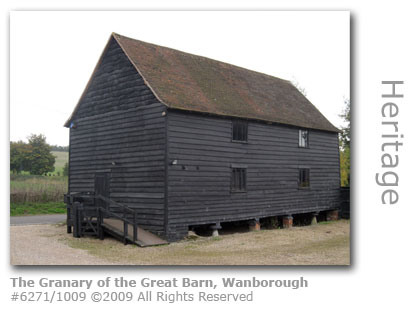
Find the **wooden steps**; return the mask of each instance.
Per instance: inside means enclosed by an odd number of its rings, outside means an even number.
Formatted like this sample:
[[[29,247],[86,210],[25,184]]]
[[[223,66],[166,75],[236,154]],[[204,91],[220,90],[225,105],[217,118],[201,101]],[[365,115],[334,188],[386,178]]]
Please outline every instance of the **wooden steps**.
[[[114,201],[100,194],[88,194],[72,193],[64,196],[64,200],[67,205],[67,233],[73,232],[73,236],[77,238],[87,235],[97,236],[102,240],[104,237],[104,233],[108,233],[121,241],[125,244],[131,243],[142,247],[153,246],[168,244],[167,240],[164,240],[152,233],[139,227],[137,223],[137,212],[123,204]],[[109,210],[109,206],[113,206],[122,209],[123,214],[116,213]],[[104,215],[111,217],[109,218],[104,218]],[[124,215],[128,214],[128,218]],[[136,234],[134,236],[134,229]]]
[[[137,240],[135,244],[141,247],[154,246],[168,244],[168,242],[162,239],[150,232],[139,227],[137,229]],[[101,225],[104,232],[108,233],[117,238],[123,241],[124,235],[124,223],[117,219],[104,219]],[[128,234],[126,238],[129,243],[134,243],[133,238],[133,226],[128,225]]]

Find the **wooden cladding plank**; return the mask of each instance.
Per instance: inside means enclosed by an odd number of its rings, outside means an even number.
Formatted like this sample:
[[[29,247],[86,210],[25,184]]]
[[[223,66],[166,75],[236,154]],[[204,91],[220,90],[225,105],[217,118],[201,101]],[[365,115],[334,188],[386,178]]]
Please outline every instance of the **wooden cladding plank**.
[[[114,198],[133,198],[152,199],[163,199],[164,195],[162,191],[162,193],[121,193],[111,192],[110,195],[111,196]]]
[[[146,105],[154,102],[158,102],[149,88],[144,83],[141,77],[118,45],[115,40],[111,40],[98,68],[94,74],[87,89],[81,100],[74,119],[77,119],[110,112],[114,109],[121,109],[123,110],[133,108],[139,105]]]
[[[165,117],[161,114],[167,108],[157,100],[135,69],[129,62],[116,43],[111,43],[104,58],[80,104],[74,119],[76,127],[70,130],[70,192],[94,192],[94,177],[96,172],[106,171],[110,173],[110,197],[116,201],[138,211],[139,223],[148,229],[163,233],[164,195],[164,169]]]
[[[339,174],[338,141],[337,134],[317,131],[310,131],[310,148],[298,148],[298,128],[248,121],[248,143],[235,143],[231,141],[231,121],[226,118],[217,118],[178,112],[169,112],[169,157],[177,160],[177,165],[169,166],[169,218],[171,224],[213,223],[217,221],[232,221],[264,216],[285,214],[291,212],[297,213],[328,209],[336,207],[338,202]],[[247,165],[247,192],[238,194],[230,192],[230,172],[232,163]],[[298,169],[301,164],[311,168],[310,190],[299,190],[298,185]]]
[[[112,121],[118,121],[125,120],[131,117],[136,116],[141,112],[143,112],[144,116],[148,116],[151,113],[157,114],[157,108],[163,109],[165,107],[162,103],[156,102],[155,103],[149,104],[141,105],[135,108],[126,109],[122,110],[113,110],[105,113],[99,114],[99,113],[85,117],[80,118],[76,120],[77,122],[83,124],[81,125],[87,126],[104,127]]]
[[[149,135],[157,134],[162,131],[157,131],[163,126],[159,125],[154,125],[151,127],[147,127],[133,126],[132,129],[125,130],[122,128],[118,128],[117,130],[113,130],[109,127],[104,131],[91,133],[83,136],[81,135],[76,136],[75,139],[73,136],[73,143],[77,142],[81,143],[82,142],[93,141],[97,138],[101,139],[98,141],[105,142],[116,139],[121,140],[132,141],[135,139],[139,140],[140,139],[148,139],[148,140],[152,139]],[[158,137],[163,137],[162,135]]]

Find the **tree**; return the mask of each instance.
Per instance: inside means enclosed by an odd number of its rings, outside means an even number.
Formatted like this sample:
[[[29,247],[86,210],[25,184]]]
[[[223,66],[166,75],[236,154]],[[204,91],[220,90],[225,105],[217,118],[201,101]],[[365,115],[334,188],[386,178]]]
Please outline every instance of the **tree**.
[[[350,123],[350,103],[349,99],[345,99],[344,102],[345,105],[340,117],[344,119],[346,126],[342,126],[342,132],[339,139],[340,141],[340,158],[341,180],[341,186],[349,186],[350,182]]]
[[[344,102],[345,105],[340,117],[344,119],[344,121],[346,124],[346,126],[342,127],[342,132],[340,137],[341,147],[344,148],[350,148],[350,103],[349,99],[345,99]]]
[[[63,176],[68,176],[69,171],[68,164],[69,163],[65,163],[64,167],[63,168]]]
[[[31,148],[31,152],[28,158],[29,165],[28,170],[30,174],[37,175],[42,175],[48,172],[54,171],[55,157],[51,152],[51,146],[46,142],[46,138],[43,134],[37,135],[33,134],[28,137],[29,144]]]
[[[340,160],[341,178],[341,186],[349,186],[350,182],[350,150],[351,149],[347,148],[345,149],[340,151]]]
[[[300,93],[301,93],[306,97],[307,97],[307,93],[305,88],[301,86],[297,80],[293,76],[293,80],[290,82],[294,85],[293,86],[297,88]]]
[[[23,171],[28,171],[29,165],[29,155],[31,154],[32,150],[31,146],[26,143],[22,141],[17,141],[19,142],[10,142],[10,170],[14,173],[20,173]]]

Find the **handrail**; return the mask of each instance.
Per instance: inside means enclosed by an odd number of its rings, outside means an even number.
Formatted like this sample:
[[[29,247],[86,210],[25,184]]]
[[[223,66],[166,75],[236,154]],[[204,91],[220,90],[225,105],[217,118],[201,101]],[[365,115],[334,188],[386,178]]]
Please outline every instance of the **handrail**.
[[[114,201],[101,195],[97,195],[93,197],[96,199],[99,199],[109,204],[120,207],[129,213],[133,214],[133,221],[131,221],[124,217],[107,209],[102,207],[98,207],[98,210],[100,210],[108,214],[110,214],[114,216],[123,221],[124,224],[123,229],[124,227],[123,233],[124,231],[124,243],[125,245],[127,240],[128,234],[128,224],[132,225],[133,227],[133,242],[135,242],[136,244],[137,238],[137,212],[128,207],[124,205]]]
[[[104,213],[112,215],[121,220],[128,223],[129,224],[133,225],[133,222],[132,222],[126,218],[123,217],[116,213],[106,209],[107,208],[99,207],[98,208],[98,209],[103,211]]]
[[[102,200],[107,203],[108,203],[112,205],[118,206],[132,214],[138,214],[134,210],[130,208],[125,205],[119,203],[115,201],[105,197],[101,195],[95,195],[94,198]]]
[[[99,195],[77,192],[79,193],[72,193],[66,195],[69,200],[67,204],[69,206],[74,205],[75,211],[79,211],[73,202],[73,197],[77,197],[85,199],[87,198],[96,200],[98,199],[103,201],[107,204],[119,207],[128,213],[133,214],[133,221],[132,221],[121,215],[105,208],[101,206],[96,205],[97,212],[102,212],[111,215],[120,220],[124,222],[124,243],[126,244],[127,239],[128,235],[128,226],[129,224],[133,226],[133,242],[137,242],[137,212],[134,210],[126,206],[108,198],[101,195]],[[103,222],[103,215],[99,214],[98,222],[99,228]],[[99,238],[103,238],[102,232]]]

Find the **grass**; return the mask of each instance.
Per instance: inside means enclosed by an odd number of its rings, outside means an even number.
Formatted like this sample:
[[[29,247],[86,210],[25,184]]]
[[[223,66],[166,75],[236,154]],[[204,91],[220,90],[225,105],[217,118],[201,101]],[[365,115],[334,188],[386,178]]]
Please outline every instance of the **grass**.
[[[25,203],[21,204],[11,203],[10,206],[10,215],[13,216],[36,215],[61,213],[62,214],[66,213],[66,205],[62,202],[48,202],[46,203]]]
[[[56,176],[49,177],[43,176],[19,175],[10,175],[10,216],[29,215],[42,214],[65,213],[66,211],[63,199],[64,194],[67,193],[68,185],[68,177]]]
[[[27,171],[20,174],[10,174],[10,216],[45,214],[64,213],[67,211],[63,202],[63,196],[68,190],[68,178],[63,176],[63,170],[64,166],[68,161],[68,152],[55,151],[51,152],[56,156],[55,169],[51,176],[38,176],[30,175]]]
[[[15,204],[30,203],[63,202],[63,195],[68,191],[68,181],[67,177],[57,177],[59,176],[51,177],[40,176],[20,175],[10,175],[10,202]]]

